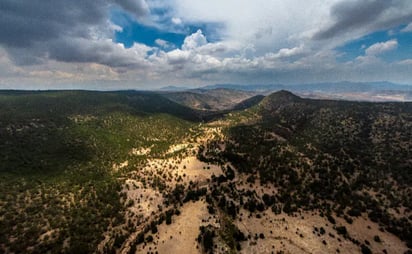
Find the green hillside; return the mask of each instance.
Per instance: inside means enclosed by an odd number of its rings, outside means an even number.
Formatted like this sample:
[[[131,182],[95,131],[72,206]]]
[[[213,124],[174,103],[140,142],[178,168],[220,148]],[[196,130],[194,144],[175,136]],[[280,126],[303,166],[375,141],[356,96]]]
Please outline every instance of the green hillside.
[[[172,145],[185,137],[198,118],[196,112],[172,102],[158,95],[138,92],[96,92],[74,91],[52,92],[17,92],[7,91],[0,94],[0,226],[0,248],[7,252],[22,253],[30,252],[41,253],[51,252],[88,253],[95,249],[107,227],[122,223],[124,206],[121,202],[120,190],[122,185],[117,179],[121,173],[113,171],[112,166],[128,159],[130,167],[143,164],[147,157],[160,155]],[[131,148],[151,147],[150,154],[143,156],[130,156]]]

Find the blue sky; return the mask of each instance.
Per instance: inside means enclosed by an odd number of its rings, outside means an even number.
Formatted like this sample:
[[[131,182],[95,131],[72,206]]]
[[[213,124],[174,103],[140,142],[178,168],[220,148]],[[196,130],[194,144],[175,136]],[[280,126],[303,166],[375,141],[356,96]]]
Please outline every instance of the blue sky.
[[[161,39],[169,42],[176,46],[181,46],[186,36],[185,32],[176,30],[177,31],[166,31],[157,27],[142,24],[137,21],[131,16],[127,13],[118,8],[111,11],[110,19],[114,24],[120,26],[122,29],[122,31],[116,31],[114,37],[114,41],[124,44],[126,48],[130,48],[135,43],[141,43],[150,46],[156,46],[155,40]],[[194,30],[186,32],[190,34]]]
[[[107,0],[104,4],[92,1],[75,0],[69,1],[57,0],[49,3],[39,0],[24,2],[3,0],[0,11],[0,88],[56,88],[149,89],[170,85],[199,86],[217,83],[262,84],[280,83],[287,84],[350,81],[364,82],[385,80],[397,83],[412,84],[412,6],[409,0],[313,0],[309,1],[287,0],[207,0]]]
[[[350,61],[354,60],[365,52],[365,48],[367,48],[378,42],[383,42],[391,40],[396,40],[398,43],[396,50],[384,53],[380,57],[386,61],[391,62],[410,59],[412,58],[412,34],[407,32],[401,32],[401,30],[406,28],[406,25],[402,25],[393,29],[379,31],[366,35],[362,37],[346,43],[343,46],[337,47],[337,50],[343,54],[338,59],[341,61]]]
[[[110,21],[122,28],[122,31],[116,31],[114,37],[115,42],[123,43],[128,49],[135,43],[141,43],[152,47],[159,46],[155,41],[159,39],[169,42],[174,46],[164,49],[168,51],[182,46],[185,38],[200,29],[205,36],[207,36],[209,42],[215,42],[219,41],[218,35],[215,31],[219,28],[219,24],[211,23],[196,23],[184,25],[169,24],[167,20],[159,24],[147,24],[137,21],[129,14],[118,8],[111,9]],[[157,15],[164,13],[157,11]]]

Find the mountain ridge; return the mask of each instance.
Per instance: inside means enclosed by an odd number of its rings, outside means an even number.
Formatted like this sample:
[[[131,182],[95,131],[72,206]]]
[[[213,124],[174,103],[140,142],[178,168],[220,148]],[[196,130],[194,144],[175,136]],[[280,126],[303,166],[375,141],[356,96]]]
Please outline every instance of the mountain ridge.
[[[262,91],[275,90],[306,91],[322,90],[343,91],[347,90],[354,91],[361,91],[374,89],[377,90],[393,90],[408,91],[412,91],[412,85],[404,84],[399,84],[385,81],[373,82],[355,82],[344,81],[340,82],[331,82],[317,83],[295,84],[286,85],[284,84],[267,84],[263,85],[255,84],[250,85],[242,84],[222,84],[210,85],[202,87],[202,88],[206,89],[227,88],[231,89],[248,90],[258,90]]]
[[[250,85],[244,84],[221,84],[209,85],[198,88],[187,89],[190,90],[194,90],[198,89],[202,90],[225,89],[230,89],[252,92],[259,94],[267,95],[274,91],[283,90],[288,90],[298,94],[303,97],[308,98],[323,99],[351,100],[356,101],[412,101],[412,85],[395,83],[383,81],[371,82],[355,82],[343,81],[341,82],[309,83],[305,84],[292,84],[288,85],[282,84],[254,84]]]

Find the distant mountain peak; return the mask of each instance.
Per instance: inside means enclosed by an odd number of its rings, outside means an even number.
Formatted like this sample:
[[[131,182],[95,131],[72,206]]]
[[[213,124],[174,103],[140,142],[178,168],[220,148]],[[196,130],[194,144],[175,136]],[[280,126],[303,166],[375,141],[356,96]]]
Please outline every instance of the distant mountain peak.
[[[267,96],[261,101],[260,105],[266,110],[272,111],[273,110],[278,109],[278,108],[289,104],[298,102],[302,100],[300,97],[286,90],[281,90],[276,92],[275,92]]]
[[[285,90],[280,90],[278,91],[273,93],[267,96],[268,99],[273,100],[290,101],[300,100],[301,98],[298,96],[289,91]]]

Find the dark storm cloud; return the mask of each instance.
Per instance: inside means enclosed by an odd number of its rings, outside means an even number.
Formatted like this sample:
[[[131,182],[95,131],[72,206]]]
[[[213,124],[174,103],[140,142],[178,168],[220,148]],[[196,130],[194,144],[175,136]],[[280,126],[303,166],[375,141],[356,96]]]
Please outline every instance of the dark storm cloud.
[[[0,31],[3,31],[0,35],[0,43],[9,47],[26,47],[31,45],[36,42],[42,42],[63,36],[87,36],[83,28],[101,23],[106,15],[107,3],[101,1],[73,0],[68,1],[64,0],[2,0],[0,3]]]
[[[314,38],[319,40],[332,38],[353,30],[359,29],[363,27],[368,26],[374,29],[387,29],[397,25],[403,24],[412,18],[412,14],[403,12],[404,8],[410,4],[410,0],[354,0],[350,1],[344,1],[337,4],[331,9],[331,15],[335,23],[315,34]],[[384,16],[385,12],[390,12],[393,14],[388,18]]]
[[[148,14],[149,10],[145,0],[114,0],[114,2],[120,6],[125,10],[138,17]]]
[[[64,62],[93,62],[115,67],[132,67],[141,66],[142,63],[136,61],[136,55],[127,52],[109,40],[93,41],[85,39],[75,39],[73,40],[63,40],[52,44],[48,51],[50,58]]]
[[[104,1],[100,0],[0,0],[0,45],[4,47],[15,62],[20,65],[37,63],[43,59],[49,58],[59,60],[67,60],[83,62],[94,61],[110,65],[114,45],[103,42],[99,44],[95,37],[101,37],[110,32],[108,24],[109,7],[114,4],[136,16],[145,15],[148,10],[144,1],[118,0]],[[121,61],[123,65],[129,61],[130,57],[125,61]],[[114,57],[113,61],[119,59]]]

